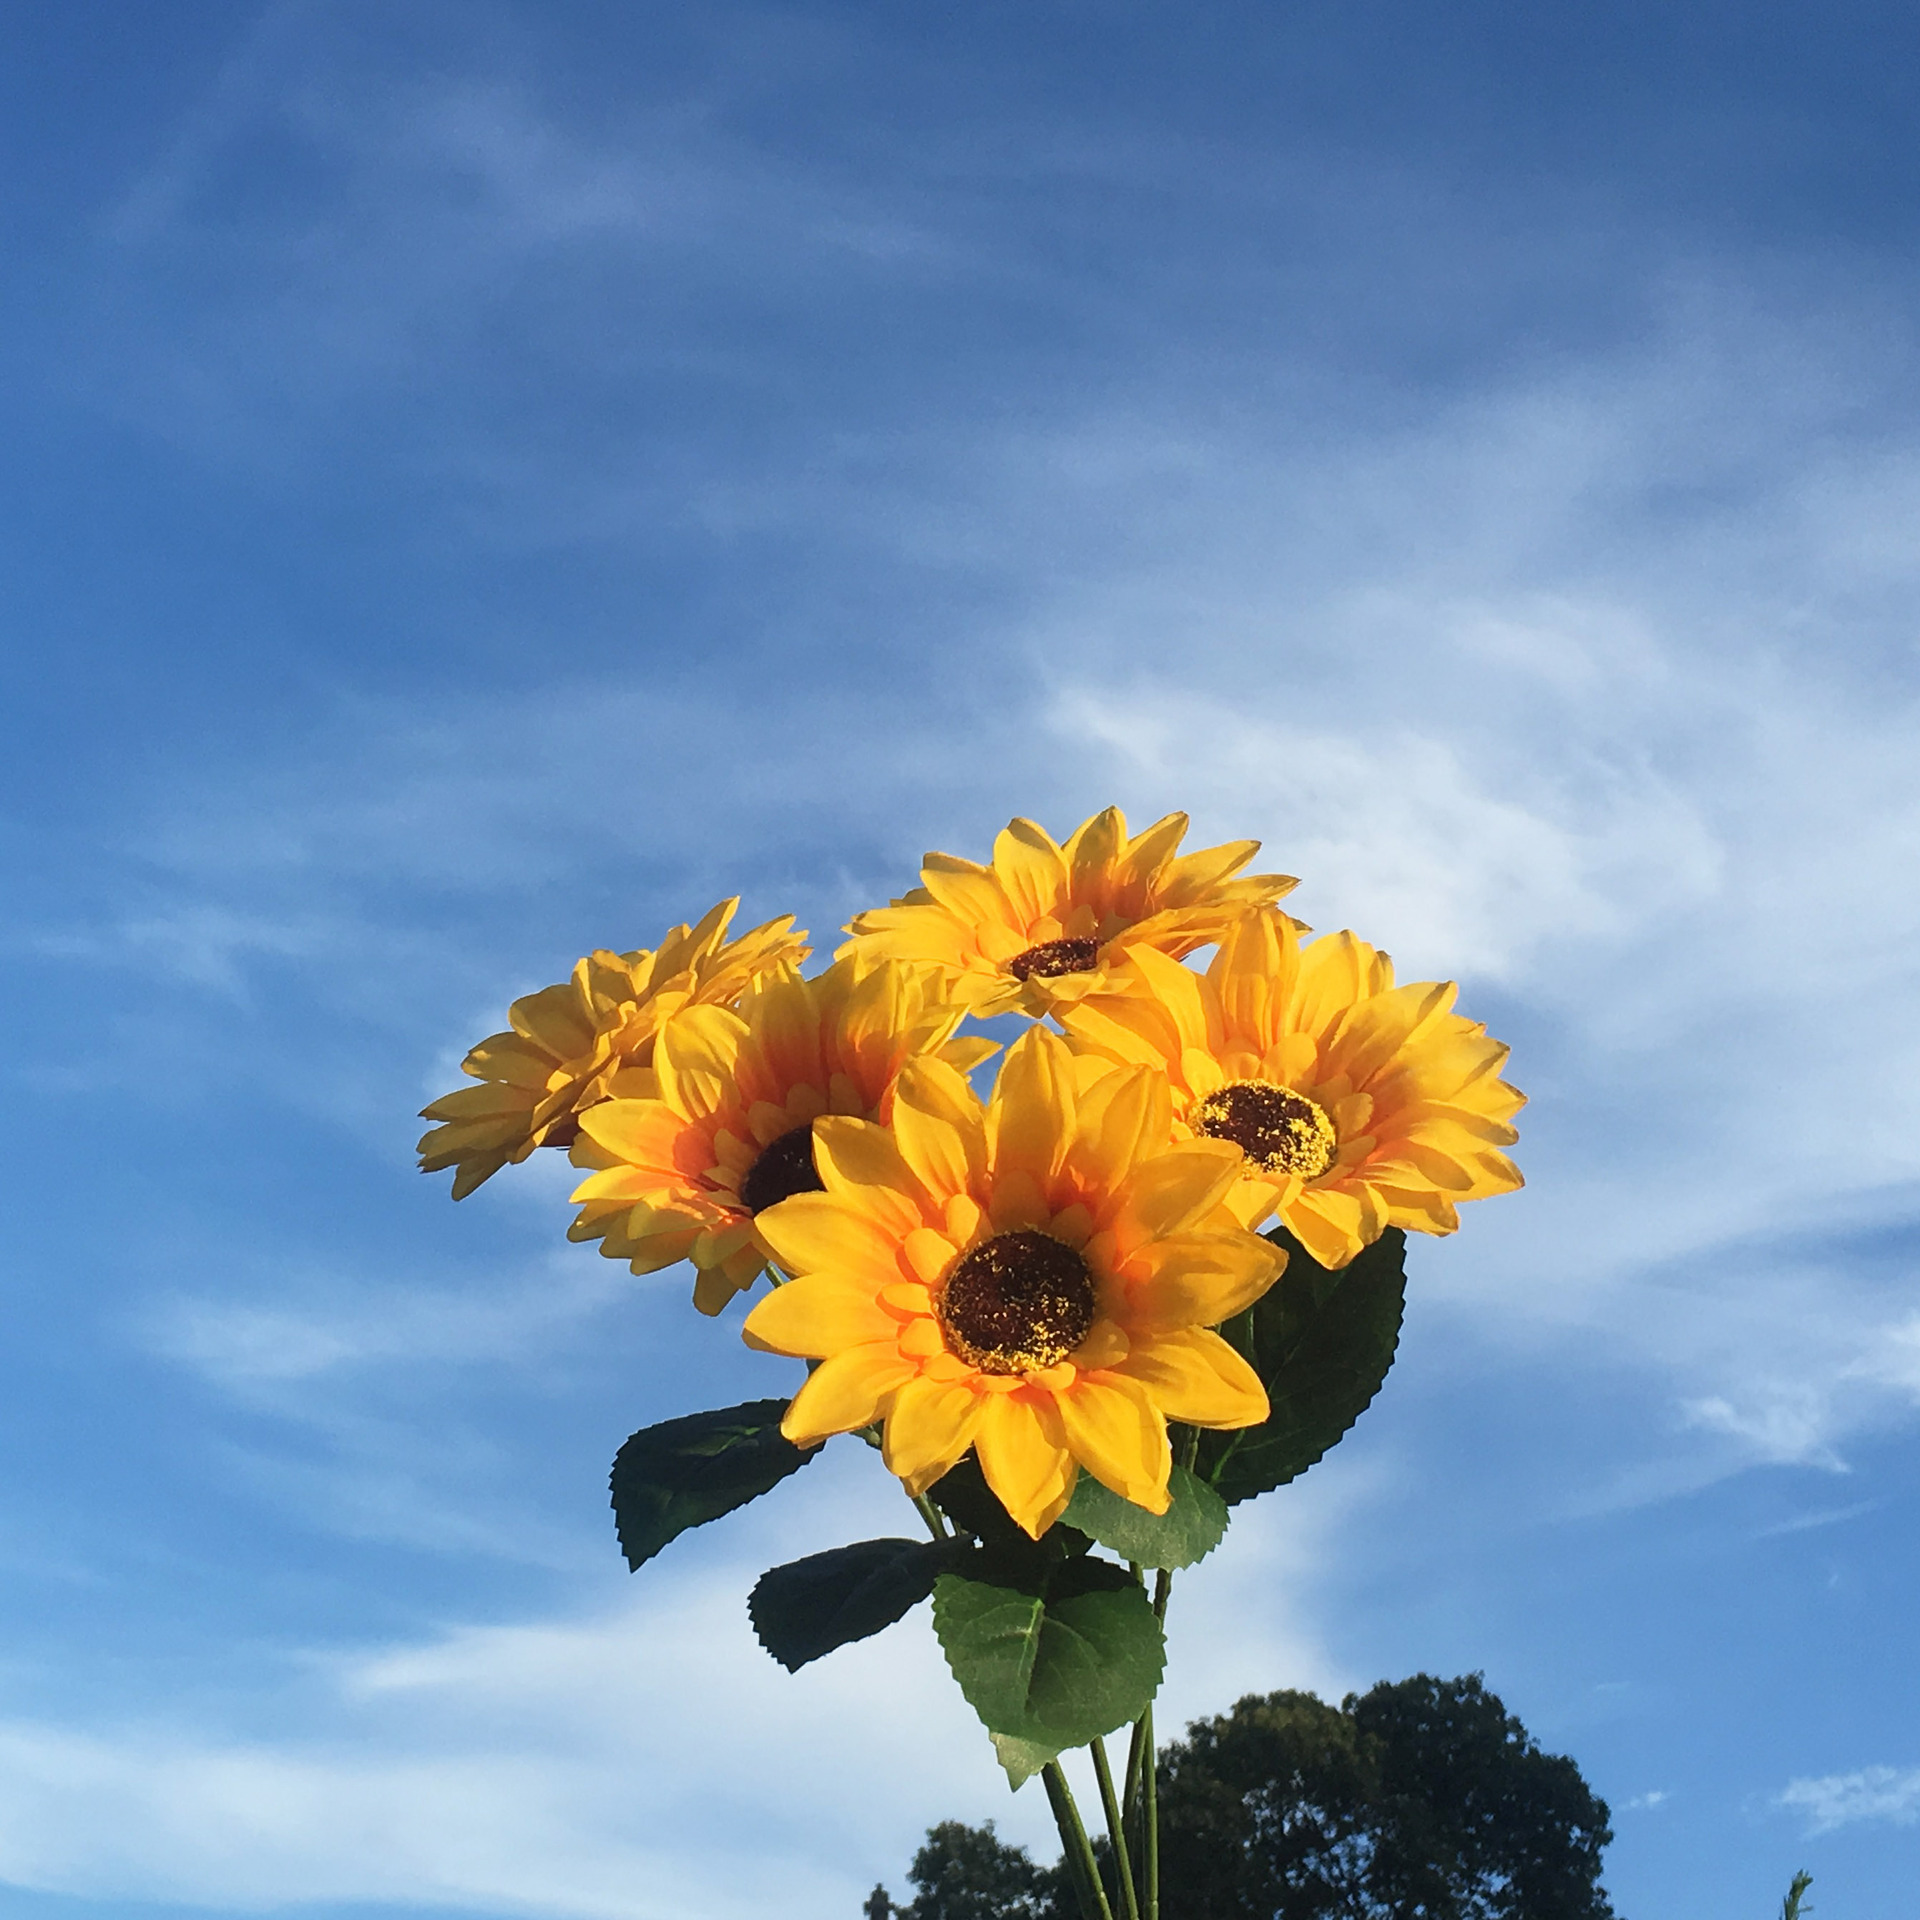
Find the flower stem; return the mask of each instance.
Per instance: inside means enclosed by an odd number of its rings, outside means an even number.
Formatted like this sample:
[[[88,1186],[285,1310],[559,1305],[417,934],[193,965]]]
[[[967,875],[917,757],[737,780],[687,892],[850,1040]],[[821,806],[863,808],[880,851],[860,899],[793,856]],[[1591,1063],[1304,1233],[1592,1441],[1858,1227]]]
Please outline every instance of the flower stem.
[[[952,1538],[951,1530],[937,1508],[926,1495],[909,1495],[936,1541]]]
[[[1090,1746],[1114,1858],[1116,1882],[1120,1891],[1126,1920],[1140,1920],[1140,1912],[1123,1817],[1102,1738],[1096,1736]]]
[[[1157,1812],[1157,1778],[1152,1709],[1150,1704],[1139,1723],[1144,1729],[1144,1762],[1142,1800],[1143,1854],[1141,1869],[1143,1898],[1141,1902],[1142,1920],[1159,1920],[1159,1842]]]
[[[1042,1775],[1061,1838],[1066,1862],[1085,1920],[1113,1920],[1093,1851],[1064,1772],[1057,1759],[1046,1764]]]

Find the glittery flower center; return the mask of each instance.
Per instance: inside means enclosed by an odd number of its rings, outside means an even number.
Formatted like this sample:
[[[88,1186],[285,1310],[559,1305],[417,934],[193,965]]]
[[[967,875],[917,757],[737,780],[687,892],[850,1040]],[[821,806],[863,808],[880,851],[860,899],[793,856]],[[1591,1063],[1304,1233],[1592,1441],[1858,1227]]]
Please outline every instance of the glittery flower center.
[[[1236,1081],[1219,1088],[1197,1104],[1189,1119],[1198,1134],[1239,1144],[1252,1166],[1267,1174],[1287,1174],[1311,1181],[1333,1164],[1337,1146],[1335,1130],[1325,1111],[1306,1095],[1263,1081]]]
[[[1058,939],[1038,944],[1015,956],[1006,963],[1008,972],[1021,982],[1033,977],[1048,978],[1093,971],[1098,963],[1100,942],[1091,936]]]
[[[825,1191],[814,1161],[811,1123],[806,1123],[779,1136],[762,1150],[740,1183],[740,1202],[754,1215],[779,1202],[800,1193]]]
[[[969,1250],[949,1271],[936,1310],[951,1351],[988,1374],[1017,1374],[1048,1368],[1067,1358],[1087,1336],[1097,1315],[1094,1278],[1080,1253],[1035,1228],[999,1233]]]

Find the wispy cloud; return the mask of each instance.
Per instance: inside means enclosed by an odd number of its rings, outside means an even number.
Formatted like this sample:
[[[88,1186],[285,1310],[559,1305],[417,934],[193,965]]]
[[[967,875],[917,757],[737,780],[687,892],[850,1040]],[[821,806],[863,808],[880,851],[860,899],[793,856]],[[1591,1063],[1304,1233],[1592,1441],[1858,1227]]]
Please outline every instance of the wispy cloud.
[[[1851,1825],[1878,1821],[1907,1827],[1920,1821],[1920,1768],[1899,1769],[1874,1765],[1854,1772],[1793,1780],[1778,1796],[1777,1805],[1806,1816],[1811,1834],[1822,1834]]]
[[[0,1729],[0,1877],[15,1885],[75,1894],[274,1908],[325,1900],[414,1902],[601,1920],[852,1911],[876,1878],[898,1874],[932,1808],[965,1818],[997,1817],[1003,1831],[1049,1855],[1050,1819],[1035,1787],[1010,1801],[986,1741],[948,1676],[923,1616],[790,1677],[753,1645],[741,1598],[757,1563],[726,1562],[649,1568],[644,1597],[590,1616],[508,1626],[475,1626],[352,1655],[307,1655],[254,1710],[278,1729],[270,1738],[182,1719],[80,1728],[13,1719]],[[1220,1706],[1229,1687],[1306,1685],[1337,1694],[1345,1680],[1292,1624],[1292,1593],[1324,1545],[1312,1506],[1296,1510],[1287,1543],[1270,1542],[1256,1596],[1246,1564],[1219,1583],[1196,1577],[1182,1603],[1191,1655],[1170,1679],[1165,1716]],[[848,1793],[846,1781],[911,1782],[911,1793]],[[779,1527],[756,1529],[777,1550]]]

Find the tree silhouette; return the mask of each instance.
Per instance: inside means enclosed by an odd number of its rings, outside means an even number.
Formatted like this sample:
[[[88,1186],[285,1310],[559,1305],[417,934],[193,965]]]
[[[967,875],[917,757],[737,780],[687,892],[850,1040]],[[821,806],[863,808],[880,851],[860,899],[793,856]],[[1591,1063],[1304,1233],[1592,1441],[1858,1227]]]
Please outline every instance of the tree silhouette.
[[[1078,1920],[1078,1907],[1064,1867],[1038,1868],[1024,1848],[1000,1842],[990,1820],[977,1829],[958,1822],[944,1822],[930,1829],[908,1872],[917,1897],[904,1908],[894,1906],[879,1886],[867,1902],[868,1920],[887,1920],[890,1914],[904,1920]]]
[[[1197,1723],[1161,1756],[1162,1882],[1166,1920],[1613,1920],[1599,1881],[1603,1850],[1611,1838],[1607,1812],[1570,1759],[1546,1754],[1477,1675],[1448,1680],[1419,1675],[1347,1698],[1337,1710],[1302,1692],[1247,1697],[1226,1716]]]
[[[1449,1680],[1420,1675],[1347,1697],[1337,1708],[1301,1691],[1246,1697],[1224,1716],[1196,1722],[1159,1756],[1163,1920],[1615,1920],[1599,1879],[1610,1817],[1571,1759],[1546,1754],[1477,1674]],[[1077,1920],[1078,1910],[1063,1868],[1043,1869],[985,1828],[946,1823],[931,1830],[910,1872],[918,1897],[905,1909],[868,1904],[873,1920]]]

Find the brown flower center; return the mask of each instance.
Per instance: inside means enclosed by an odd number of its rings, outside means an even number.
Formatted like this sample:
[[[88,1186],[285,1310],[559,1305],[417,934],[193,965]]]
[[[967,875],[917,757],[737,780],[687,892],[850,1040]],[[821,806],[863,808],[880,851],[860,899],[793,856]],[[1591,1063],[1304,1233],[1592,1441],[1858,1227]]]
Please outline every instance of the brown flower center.
[[[936,1309],[951,1350],[986,1374],[1018,1374],[1053,1366],[1071,1354],[1087,1336],[1097,1315],[1094,1278],[1080,1253],[1035,1228],[998,1234],[970,1249],[949,1272]]]
[[[825,1191],[814,1161],[811,1123],[806,1123],[779,1136],[761,1151],[739,1186],[740,1201],[755,1216],[772,1205],[800,1193]]]
[[[1015,956],[1006,963],[1008,972],[1021,982],[1033,977],[1048,978],[1093,971],[1097,967],[1100,945],[1099,940],[1091,936],[1058,939],[1038,944]]]
[[[1324,1110],[1306,1096],[1264,1081],[1240,1081],[1227,1084],[1199,1101],[1189,1118],[1197,1134],[1230,1141],[1241,1147],[1249,1163],[1263,1172],[1289,1174],[1308,1181],[1324,1173],[1334,1160],[1337,1143],[1334,1127]]]

